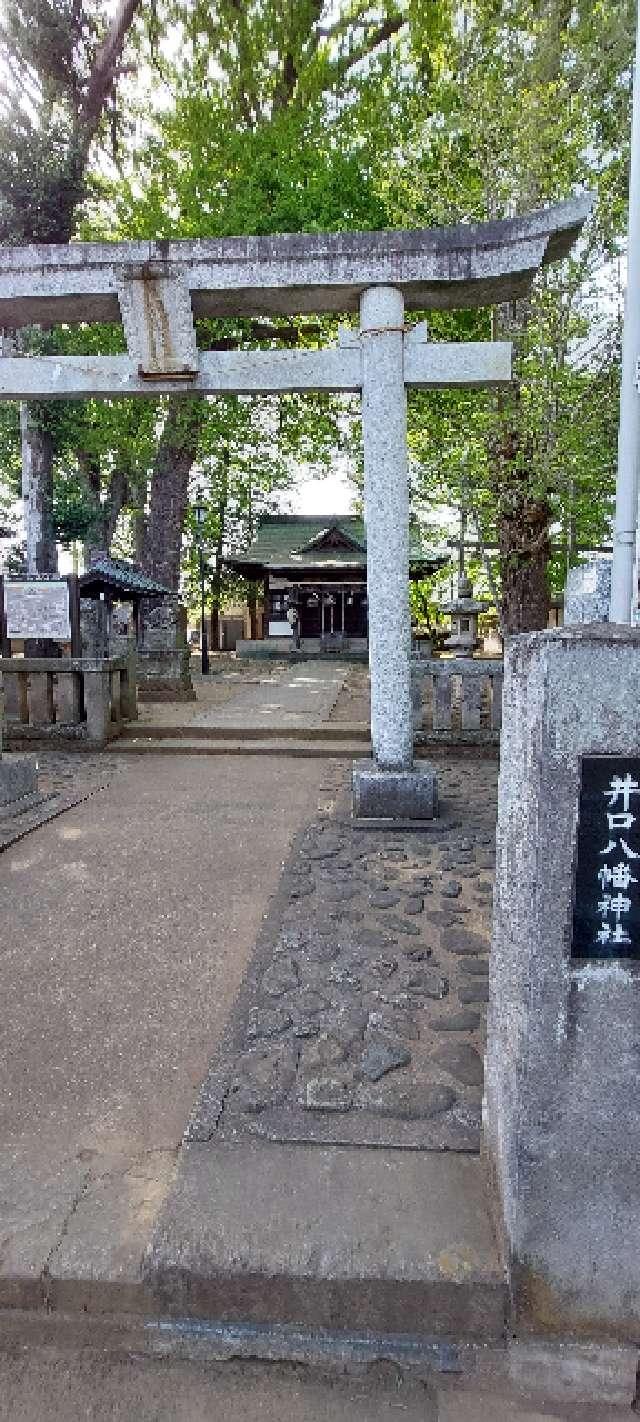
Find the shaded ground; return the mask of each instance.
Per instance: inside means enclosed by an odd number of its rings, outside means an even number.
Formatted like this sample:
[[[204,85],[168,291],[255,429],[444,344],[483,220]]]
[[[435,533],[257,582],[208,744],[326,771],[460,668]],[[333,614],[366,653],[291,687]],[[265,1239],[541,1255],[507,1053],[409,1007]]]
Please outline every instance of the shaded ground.
[[[110,784],[117,772],[117,765],[100,754],[75,753],[53,750],[43,750],[34,755],[38,763],[38,794],[26,797],[21,811],[16,814],[13,806],[0,813],[0,852],[38,827],[105,788]]]
[[[303,1370],[256,1364],[200,1364],[168,1359],[114,1358],[97,1351],[77,1354],[51,1347],[0,1353],[0,1418],[7,1422],[37,1422],[54,1415],[66,1422],[211,1422],[344,1422],[546,1422],[622,1422],[638,1415],[631,1409],[582,1404],[543,1404],[530,1397],[512,1397],[481,1392],[452,1383],[435,1386],[401,1378],[393,1367],[382,1365],[363,1376],[326,1378],[309,1375]]]
[[[317,660],[272,663],[222,657],[213,659],[213,672],[207,677],[194,675],[195,703],[141,703],[140,720],[143,725],[173,726],[207,726],[226,725],[258,727],[264,725],[288,727],[321,724],[328,720],[350,669],[347,663]]]
[[[332,722],[354,722],[368,725],[370,721],[370,706],[369,673],[368,666],[358,663],[349,665],[343,686],[338,696],[330,717]]]
[[[110,1232],[121,1230],[125,1248],[140,1256],[150,1221],[171,1176],[176,1151],[196,1093],[242,977],[292,834],[308,814],[323,770],[316,762],[296,762],[283,775],[277,760],[192,760],[175,756],[161,762],[122,763],[110,757],[111,786],[6,850],[0,858],[0,893],[3,905],[0,950],[4,1006],[0,1031],[4,1087],[0,1104],[2,1228],[0,1274],[39,1275],[45,1261],[52,1260],[72,1211],[109,1180],[125,1181]],[[74,775],[85,758],[70,757]]]
[[[90,1419],[129,1422],[252,1422],[387,1422],[436,1422],[437,1417],[429,1392],[423,1385],[383,1377],[325,1380],[300,1376],[292,1369],[187,1364],[174,1361],[110,1360],[95,1354],[80,1359],[52,1349],[0,1359],[0,1418],[13,1422],[41,1422],[44,1417],[56,1415],[68,1422]]]

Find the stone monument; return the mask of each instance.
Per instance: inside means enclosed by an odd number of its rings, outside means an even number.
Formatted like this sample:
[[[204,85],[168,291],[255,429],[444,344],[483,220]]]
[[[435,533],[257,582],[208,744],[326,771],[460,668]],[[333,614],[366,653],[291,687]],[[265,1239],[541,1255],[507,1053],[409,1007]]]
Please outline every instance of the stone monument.
[[[497,872],[491,970],[487,1072],[486,1143],[498,1186],[518,1331],[637,1340],[640,1288],[636,1242],[640,1235],[640,1114],[637,1109],[640,1005],[640,630],[607,623],[520,635],[506,643],[497,850]]]
[[[452,629],[443,646],[458,656],[471,656],[480,644],[480,638],[478,634],[478,623],[479,615],[489,604],[480,600],[474,599],[471,579],[464,574],[458,578],[457,596],[442,609],[451,615]]]
[[[143,606],[141,617],[142,630],[137,650],[139,693],[140,700],[153,701],[193,701],[195,697],[191,676],[191,661],[187,638],[187,615],[177,596],[173,595],[151,606]]]
[[[564,604],[564,625],[571,625],[595,622],[600,623],[609,621],[611,589],[612,559],[605,557],[591,559],[586,563],[569,569],[566,582]]]

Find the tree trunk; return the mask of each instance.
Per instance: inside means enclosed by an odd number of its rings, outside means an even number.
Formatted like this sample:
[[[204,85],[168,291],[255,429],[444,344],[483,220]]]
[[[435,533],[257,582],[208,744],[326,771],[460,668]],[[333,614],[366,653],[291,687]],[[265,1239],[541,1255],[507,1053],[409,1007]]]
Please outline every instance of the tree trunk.
[[[33,408],[23,403],[21,409],[22,485],[24,504],[24,517],[26,540],[26,565],[29,576],[57,574],[57,552],[52,519],[53,489],[53,442],[45,423],[37,416]]]
[[[127,477],[124,471],[117,468],[113,473],[107,499],[103,507],[103,524],[106,549],[110,551],[120,514],[126,502],[128,494],[128,484]]]
[[[134,560],[140,567],[144,566],[145,559],[146,527],[145,515],[143,509],[135,509],[132,513],[132,536],[134,556]]]
[[[257,598],[255,585],[250,585],[249,591],[247,599],[248,605],[250,629],[250,640],[257,640]]]
[[[550,510],[546,499],[533,497],[526,487],[517,488],[515,481],[511,486],[511,496],[508,503],[502,499],[499,513],[498,528],[501,568],[501,616],[503,632],[507,635],[542,629],[549,625],[550,597],[547,573],[550,551],[549,529],[550,521]]]
[[[204,401],[170,400],[164,428],[156,453],[151,480],[149,513],[144,544],[144,570],[168,588],[177,593],[179,589],[181,558],[182,533],[187,503],[189,477],[197,452],[199,434],[206,407]]]
[[[222,451],[222,472],[217,506],[218,519],[217,536],[215,550],[216,555],[215,570],[212,587],[212,598],[210,624],[210,649],[219,651],[219,627],[223,577],[222,566],[228,499],[230,453],[228,445],[224,445]]]
[[[55,202],[48,207],[35,202],[22,234],[22,240],[67,243],[72,235],[75,212],[85,193],[85,172],[91,144],[98,130],[110,96],[116,84],[124,46],[141,0],[119,0],[110,20],[102,43],[95,49],[89,81],[83,99],[74,74],[68,74],[65,93],[71,101],[71,138],[66,154],[58,153],[53,161],[59,163],[59,180],[49,177],[49,196],[56,187]],[[32,573],[57,573],[57,553],[52,525],[53,465],[54,454],[53,440],[30,406],[21,404],[22,475],[27,551],[27,570]],[[56,211],[56,230],[51,230],[48,220],[51,209]],[[35,74],[39,68],[38,44],[44,41],[35,39]],[[20,53],[21,40],[17,37],[15,52]]]

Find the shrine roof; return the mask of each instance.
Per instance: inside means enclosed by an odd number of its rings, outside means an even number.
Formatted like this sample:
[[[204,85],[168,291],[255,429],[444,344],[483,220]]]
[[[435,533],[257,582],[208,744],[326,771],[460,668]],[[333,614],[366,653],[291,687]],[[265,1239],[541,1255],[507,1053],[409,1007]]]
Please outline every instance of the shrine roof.
[[[96,592],[107,588],[119,593],[126,600],[134,600],[142,597],[157,598],[171,595],[171,590],[148,576],[135,564],[105,555],[101,555],[94,560],[87,571],[79,577],[80,593]]]
[[[337,516],[269,515],[263,519],[253,543],[244,551],[226,557],[227,564],[250,576],[252,569],[270,571],[366,567],[366,530],[364,520],[356,515]],[[412,564],[422,564],[437,567],[448,559],[448,554],[423,548],[419,529],[414,526],[410,531],[410,560]]]

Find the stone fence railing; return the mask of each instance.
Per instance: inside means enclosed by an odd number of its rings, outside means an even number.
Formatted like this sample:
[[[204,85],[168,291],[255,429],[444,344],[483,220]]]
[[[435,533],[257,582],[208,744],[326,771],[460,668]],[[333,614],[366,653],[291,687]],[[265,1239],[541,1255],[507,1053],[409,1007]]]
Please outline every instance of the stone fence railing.
[[[5,745],[11,748],[26,742],[45,741],[63,744],[70,741],[97,748],[104,746],[111,738],[118,735],[123,723],[137,718],[135,658],[0,658],[0,676],[4,693]]]
[[[499,743],[502,715],[503,663],[501,659],[444,658],[440,659],[412,658],[412,686],[415,738],[418,744],[423,740],[451,743]]]

